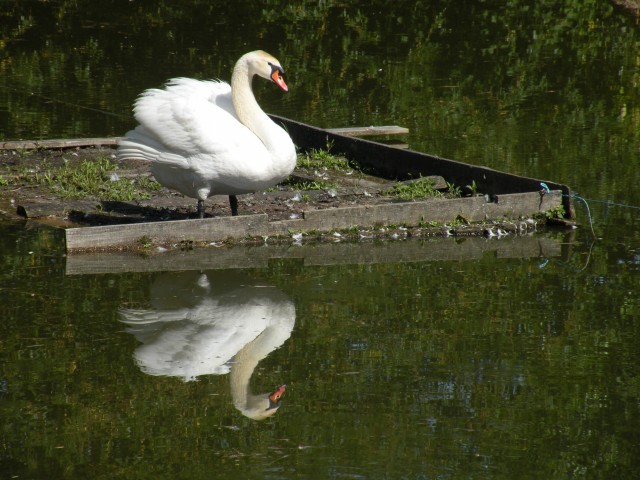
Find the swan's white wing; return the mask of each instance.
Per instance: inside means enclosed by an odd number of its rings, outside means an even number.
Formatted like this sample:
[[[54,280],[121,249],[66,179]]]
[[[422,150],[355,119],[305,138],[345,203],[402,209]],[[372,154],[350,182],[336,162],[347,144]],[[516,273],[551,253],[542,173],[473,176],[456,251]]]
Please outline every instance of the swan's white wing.
[[[261,141],[237,119],[231,98],[231,88],[227,83],[214,81],[201,81],[185,78],[177,78],[169,81],[164,90],[152,89],[143,93],[134,106],[135,117],[148,137],[156,143],[152,146],[161,153],[155,161],[168,163],[184,161],[196,158],[200,161],[209,156],[223,157],[230,155],[237,157],[239,152],[247,150],[255,152],[265,149]]]

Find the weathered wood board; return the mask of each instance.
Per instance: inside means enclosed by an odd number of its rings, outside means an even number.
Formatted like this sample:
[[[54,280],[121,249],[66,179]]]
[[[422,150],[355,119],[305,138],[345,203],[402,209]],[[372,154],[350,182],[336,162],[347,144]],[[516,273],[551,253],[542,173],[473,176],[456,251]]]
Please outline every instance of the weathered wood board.
[[[106,138],[91,138],[69,139],[59,139],[28,141],[12,141],[0,142],[0,150],[16,150],[20,151],[24,150],[45,149],[70,148],[93,146],[113,146],[117,144],[118,137],[108,137]]]
[[[331,209],[305,211],[304,219],[278,222],[272,229],[273,234],[289,231],[309,231],[314,230],[327,231],[377,225],[418,225],[428,222],[447,223],[459,218],[468,222],[486,222],[506,218],[515,218],[549,210],[561,206],[561,196],[557,190],[554,194],[542,196],[538,193],[507,194],[497,197],[495,202],[488,201],[486,196],[455,199],[439,199],[378,205],[347,207]]]
[[[560,191],[542,196],[537,192],[501,195],[489,202],[485,196],[456,199],[439,199],[368,206],[360,206],[304,211],[304,218],[269,222],[265,214],[200,219],[75,228],[65,229],[67,251],[74,251],[135,247],[151,241],[157,244],[174,244],[182,242],[216,242],[254,237],[285,236],[300,232],[344,230],[356,227],[372,227],[378,225],[419,225],[425,222],[447,222],[457,218],[467,222],[486,222],[529,215],[559,207],[562,203]]]
[[[173,244],[183,242],[211,242],[268,235],[268,224],[267,215],[263,214],[256,215],[156,222],[87,227],[75,228],[69,228],[65,230],[67,251],[82,250],[120,248],[131,246],[139,246],[146,241],[162,244]]]
[[[336,134],[352,137],[375,136],[401,135],[410,133],[408,128],[392,125],[394,126],[380,126],[358,127],[331,128],[326,131]]]

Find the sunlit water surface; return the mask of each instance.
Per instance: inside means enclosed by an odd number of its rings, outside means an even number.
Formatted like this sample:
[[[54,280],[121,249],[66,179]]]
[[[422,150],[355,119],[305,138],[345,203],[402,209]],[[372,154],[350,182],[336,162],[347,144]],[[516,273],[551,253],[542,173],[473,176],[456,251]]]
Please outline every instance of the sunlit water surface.
[[[429,153],[569,184],[588,200],[589,210],[576,199],[581,230],[502,238],[405,240],[296,246],[209,249],[145,257],[64,256],[60,233],[28,223],[0,223],[0,478],[441,478],[636,478],[640,467],[639,299],[640,239],[638,190],[640,114],[637,30],[632,21],[600,2],[544,2],[511,2],[508,9],[454,2],[406,2],[394,7],[382,2],[213,2],[195,1],[174,10],[171,2],[105,2],[15,2],[0,20],[4,37],[0,60],[0,129],[5,140],[120,135],[133,125],[129,108],[138,93],[175,75],[228,78],[234,59],[251,48],[265,48],[284,62],[291,91],[287,97],[256,81],[256,91],[266,110],[320,126],[398,124],[410,127],[409,146]],[[267,398],[286,384],[282,399]]]

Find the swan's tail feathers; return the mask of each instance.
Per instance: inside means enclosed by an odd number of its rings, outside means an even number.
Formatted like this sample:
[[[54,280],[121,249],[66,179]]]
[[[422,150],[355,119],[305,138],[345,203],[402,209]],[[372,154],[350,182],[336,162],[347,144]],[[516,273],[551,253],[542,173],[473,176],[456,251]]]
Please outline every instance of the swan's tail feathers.
[[[119,160],[128,159],[154,161],[160,153],[162,149],[162,145],[158,142],[146,134],[146,132],[140,125],[134,130],[127,132],[126,136],[118,141],[117,157]]]
[[[132,130],[127,132],[126,136],[118,141],[117,156],[118,160],[130,159],[131,160],[139,160],[171,164],[183,166],[186,162],[184,157],[170,152],[157,140],[150,135],[143,126],[139,126]]]

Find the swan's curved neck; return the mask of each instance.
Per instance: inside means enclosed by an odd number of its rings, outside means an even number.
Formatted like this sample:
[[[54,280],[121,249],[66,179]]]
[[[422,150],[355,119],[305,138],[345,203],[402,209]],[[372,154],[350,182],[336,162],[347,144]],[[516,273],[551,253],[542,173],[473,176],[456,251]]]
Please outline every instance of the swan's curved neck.
[[[256,100],[252,90],[252,81],[254,73],[250,71],[247,61],[242,57],[238,62],[234,68],[231,81],[232,93],[232,100],[238,119],[257,136],[258,136],[268,150],[272,152],[276,152],[278,145],[274,141],[274,127],[278,128],[260,107]]]
[[[270,341],[270,327],[266,331],[262,332],[258,337],[250,342],[238,352],[234,358],[234,364],[232,365],[230,377],[230,388],[234,406],[245,415],[251,418],[257,419],[261,419],[274,413],[276,411],[268,412],[267,409],[269,404],[266,395],[254,395],[251,390],[250,385],[250,381],[253,373],[259,362],[269,354],[273,348]]]

